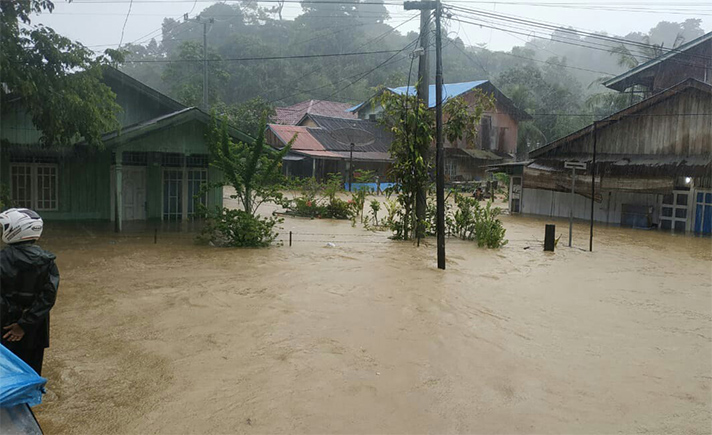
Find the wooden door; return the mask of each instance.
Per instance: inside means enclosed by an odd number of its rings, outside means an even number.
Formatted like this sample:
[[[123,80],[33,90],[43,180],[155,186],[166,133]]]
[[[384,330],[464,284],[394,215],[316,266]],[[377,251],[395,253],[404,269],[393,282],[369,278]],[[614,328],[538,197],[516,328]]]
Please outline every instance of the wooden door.
[[[135,167],[125,166],[122,170],[122,188],[123,210],[123,220],[127,221],[134,220],[146,220],[146,167]]]

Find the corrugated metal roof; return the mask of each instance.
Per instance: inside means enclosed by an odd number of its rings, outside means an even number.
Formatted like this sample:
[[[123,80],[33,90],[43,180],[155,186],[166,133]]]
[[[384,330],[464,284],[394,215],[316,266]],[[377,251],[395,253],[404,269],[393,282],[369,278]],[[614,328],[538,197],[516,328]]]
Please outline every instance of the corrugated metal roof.
[[[443,103],[449,99],[465,93],[488,82],[488,80],[478,80],[469,82],[446,84],[443,85]],[[387,88],[391,91],[400,95],[404,95],[408,90],[408,95],[416,95],[416,90],[415,86],[405,87]],[[435,84],[429,86],[429,98],[428,107],[432,108],[436,106],[436,93]]]
[[[350,146],[338,142],[331,132],[345,128],[357,128],[365,130],[373,134],[375,140],[372,144],[365,146],[359,146],[354,149],[353,158],[357,161],[369,161],[386,162],[391,161],[389,149],[392,137],[387,130],[378,124],[370,121],[334,118],[310,114],[310,118],[320,127],[311,127],[287,125],[269,124],[268,127],[285,146],[296,133],[297,137],[292,146],[292,153],[316,158],[338,160],[350,158]]]
[[[707,41],[712,41],[712,31],[702,36],[679,46],[656,58],[651,59],[624,73],[606,81],[602,84],[607,87],[619,91],[623,91],[631,85],[630,80],[632,77],[671,58],[687,51]]]
[[[453,97],[463,94],[488,82],[488,80],[481,80],[477,81],[447,84],[443,84],[443,102],[444,102]],[[414,85],[409,87],[407,86],[392,88],[386,88],[396,94],[405,95],[407,90],[408,95],[416,95],[416,88]],[[436,105],[436,97],[435,84],[429,86],[429,100],[428,107],[433,109]],[[358,111],[367,101],[349,108],[348,111],[354,113]]]
[[[355,128],[363,130],[369,133],[374,139],[373,143],[367,145],[355,147],[357,152],[373,152],[388,153],[393,140],[393,136],[388,130],[378,123],[373,121],[354,119],[343,119],[320,116],[311,114],[309,116],[318,127],[309,129],[313,136],[316,137],[326,150],[337,151],[349,151],[350,147],[348,144],[340,143],[330,132],[343,129],[351,128]]]
[[[357,115],[347,111],[352,104],[321,100],[308,100],[291,106],[275,108],[276,112],[275,122],[279,124],[288,125],[295,125],[307,114],[314,114],[342,118],[352,119],[357,118]]]
[[[700,81],[695,79],[690,78],[646,99],[600,120],[590,125],[532,151],[529,154],[530,158],[538,158],[552,150],[579,138],[593,133],[595,127],[599,131],[614,123],[618,122],[659,103],[664,100],[669,98],[690,88],[694,88],[712,95],[712,85]]]
[[[297,137],[292,146],[293,151],[323,151],[324,148],[319,141],[310,134],[306,127],[287,125],[269,124],[268,128],[286,145],[294,136],[296,133]]]

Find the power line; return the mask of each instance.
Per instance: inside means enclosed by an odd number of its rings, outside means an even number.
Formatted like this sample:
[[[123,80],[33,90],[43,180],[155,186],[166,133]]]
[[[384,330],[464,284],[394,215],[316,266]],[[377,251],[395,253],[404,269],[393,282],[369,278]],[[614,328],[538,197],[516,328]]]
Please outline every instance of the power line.
[[[495,26],[485,23],[469,21],[459,17],[454,17],[452,20],[464,23],[498,30],[506,33],[511,32],[526,36],[531,37],[559,42],[566,44],[599,51],[605,52],[610,54],[612,49],[616,47],[602,45],[593,43],[590,45],[572,42],[571,40],[563,38],[561,39],[553,39],[549,36],[547,37],[536,35],[536,32],[525,33],[521,31],[510,30]],[[699,68],[701,66],[671,58],[669,61],[682,65],[695,68]],[[648,60],[656,59],[656,57],[645,56],[639,55]],[[601,47],[607,47],[605,48],[599,48]]]
[[[325,58],[330,57],[338,57],[364,55],[378,54],[397,53],[401,52],[403,50],[381,50],[377,51],[354,52],[306,55],[278,56],[256,57],[232,58],[208,59],[208,62],[241,61],[261,61],[272,60],[295,59]],[[202,59],[147,59],[143,60],[137,60],[125,61],[128,63],[175,63],[198,62],[202,62]]]
[[[133,4],[133,0],[130,0],[129,7],[122,28],[121,36],[120,41],[118,47],[120,48],[123,41],[125,29],[130,15]]]
[[[412,17],[380,35],[372,39],[367,41],[363,44],[358,47],[357,46],[357,50],[362,48],[366,45],[370,44],[374,42],[383,36],[391,33],[400,27],[404,25],[409,22],[418,15]],[[317,66],[304,75],[301,76],[297,81],[302,81],[316,72],[324,68],[322,65],[317,65]],[[291,87],[295,84],[292,81],[289,85],[283,86],[279,89],[276,89],[266,95],[270,95],[274,93],[283,91],[285,87]],[[292,96],[297,95],[304,92],[312,92],[310,91],[303,91],[298,89],[298,92],[291,95],[286,98],[290,98]],[[280,97],[280,98],[276,100],[270,101],[270,103],[284,99],[284,97]],[[368,25],[372,25],[370,22]],[[347,28],[342,30],[348,30]],[[311,40],[307,40],[307,42]]]
[[[327,100],[331,99],[335,95],[339,93],[358,82],[378,69],[383,66],[392,59],[397,56],[400,52],[404,51],[413,45],[417,44],[420,38],[420,36],[414,40],[397,53],[392,56],[388,59],[374,68],[367,72],[357,79],[348,85],[343,88],[336,91],[325,99]],[[425,29],[419,27],[420,32],[424,31]]]
[[[457,6],[451,6],[453,9],[478,16],[482,16],[501,21],[505,21],[530,27],[539,28],[561,33],[567,33],[577,37],[581,35],[606,42],[610,42],[652,50],[660,50],[666,52],[684,53],[684,51],[674,48],[667,49],[661,46],[653,45],[637,41],[631,41],[627,39],[616,37],[575,29],[558,24],[544,22],[525,19],[514,16]],[[696,57],[707,60],[711,59],[707,56],[685,53],[690,57]],[[599,44],[597,45],[613,48],[609,46]],[[582,42],[593,43],[589,41],[581,41]],[[506,25],[503,22],[498,25]],[[575,40],[580,42],[580,39]]]

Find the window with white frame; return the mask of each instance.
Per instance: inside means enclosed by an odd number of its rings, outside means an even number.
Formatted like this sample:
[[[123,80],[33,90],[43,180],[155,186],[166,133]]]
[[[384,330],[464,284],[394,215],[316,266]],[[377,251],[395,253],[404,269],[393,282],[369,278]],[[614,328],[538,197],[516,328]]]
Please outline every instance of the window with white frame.
[[[34,163],[13,163],[11,166],[11,190],[13,203],[17,207],[29,208],[40,211],[58,210],[58,168],[56,164]]]

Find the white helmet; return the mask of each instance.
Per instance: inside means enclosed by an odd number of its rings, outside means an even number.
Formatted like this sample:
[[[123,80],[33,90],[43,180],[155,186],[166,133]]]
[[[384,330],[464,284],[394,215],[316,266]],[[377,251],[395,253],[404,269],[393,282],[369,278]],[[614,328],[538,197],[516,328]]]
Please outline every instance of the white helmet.
[[[39,239],[43,230],[43,221],[39,215],[32,210],[24,208],[13,208],[0,213],[0,225],[2,228],[2,239],[6,244],[10,244]]]

